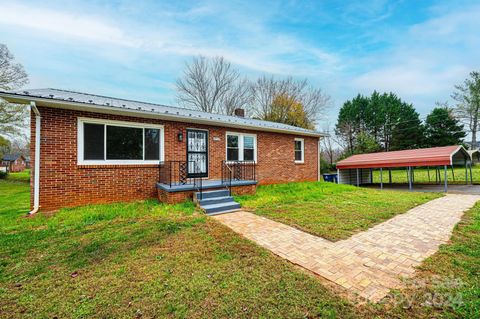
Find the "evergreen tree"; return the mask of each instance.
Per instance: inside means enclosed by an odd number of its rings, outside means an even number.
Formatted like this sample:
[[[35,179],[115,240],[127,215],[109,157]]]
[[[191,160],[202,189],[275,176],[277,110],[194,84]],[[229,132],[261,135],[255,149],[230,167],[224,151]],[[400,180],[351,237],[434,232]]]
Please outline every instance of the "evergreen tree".
[[[400,111],[398,114],[398,120],[397,125],[394,126],[392,133],[392,138],[389,150],[395,150],[414,149],[422,147],[424,143],[424,127],[419,117],[419,115],[411,104],[402,103],[400,107]]]
[[[397,150],[421,147],[423,143],[424,131],[419,115],[415,110],[413,106],[404,102],[393,93],[382,93],[374,92],[370,97],[366,97],[359,95],[350,101],[346,101],[340,110],[335,132],[345,143],[348,152],[356,152],[355,147],[360,134],[365,134],[369,135],[376,145],[380,145],[380,150]]]
[[[448,106],[434,108],[430,114],[427,117],[425,121],[425,130],[426,138],[425,142],[426,146],[431,147],[455,145],[462,144],[466,134],[464,131],[464,126],[459,124],[459,121],[453,116],[452,111]]]

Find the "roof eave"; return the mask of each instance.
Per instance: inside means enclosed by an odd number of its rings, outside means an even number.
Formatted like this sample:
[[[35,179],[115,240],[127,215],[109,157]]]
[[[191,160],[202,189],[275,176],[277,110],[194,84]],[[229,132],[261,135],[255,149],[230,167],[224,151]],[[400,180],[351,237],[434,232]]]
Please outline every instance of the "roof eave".
[[[318,137],[328,137],[328,134],[314,131],[310,132],[306,132],[290,130],[278,128],[273,128],[250,125],[198,118],[179,115],[153,112],[128,108],[123,108],[78,102],[52,99],[39,97],[0,92],[0,97],[11,103],[28,104],[32,101],[37,103],[41,106],[46,106],[50,107],[93,112],[110,114],[125,115],[148,118],[154,118],[180,122],[195,123],[216,126],[247,129],[252,130],[274,132],[296,135]]]

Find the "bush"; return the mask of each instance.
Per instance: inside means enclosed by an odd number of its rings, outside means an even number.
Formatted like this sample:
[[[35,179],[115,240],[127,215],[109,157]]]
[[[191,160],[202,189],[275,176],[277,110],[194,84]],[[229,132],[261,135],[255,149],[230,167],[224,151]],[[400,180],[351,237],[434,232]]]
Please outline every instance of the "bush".
[[[6,179],[8,176],[8,172],[6,171],[0,171],[0,179]]]
[[[321,172],[322,173],[335,172],[336,170],[336,164],[330,165],[329,161],[328,163],[324,158],[321,158],[320,162],[321,168],[320,166]]]

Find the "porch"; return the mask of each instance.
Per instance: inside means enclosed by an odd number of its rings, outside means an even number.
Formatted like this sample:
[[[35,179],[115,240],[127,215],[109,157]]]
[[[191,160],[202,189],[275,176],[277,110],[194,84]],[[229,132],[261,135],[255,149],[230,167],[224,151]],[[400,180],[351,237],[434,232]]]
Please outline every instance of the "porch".
[[[170,192],[196,191],[197,191],[197,187],[193,183],[183,184],[176,184],[170,185],[158,182],[157,184],[157,188]],[[202,191],[206,190],[223,188],[227,188],[227,186],[222,180],[218,179],[219,180],[202,180]],[[232,180],[231,187],[235,187],[253,185],[257,184],[257,180]]]
[[[202,163],[197,161],[166,161],[160,163],[159,170],[159,180],[157,184],[157,190],[159,201],[170,203],[176,203],[181,202],[189,198],[201,201],[210,191],[223,190],[228,197],[235,195],[255,193],[257,184],[256,173],[256,163],[252,161],[222,161],[220,178],[207,178],[205,174],[206,170]]]

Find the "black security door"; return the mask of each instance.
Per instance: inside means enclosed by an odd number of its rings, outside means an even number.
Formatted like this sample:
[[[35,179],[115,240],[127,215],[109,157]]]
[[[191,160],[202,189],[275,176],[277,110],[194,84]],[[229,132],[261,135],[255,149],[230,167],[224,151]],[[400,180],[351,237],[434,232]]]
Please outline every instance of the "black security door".
[[[187,150],[188,172],[188,177],[208,177],[208,131],[199,130],[187,129]]]

